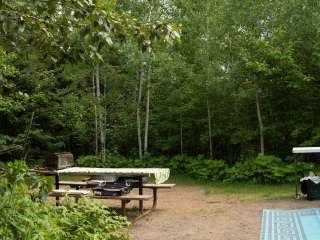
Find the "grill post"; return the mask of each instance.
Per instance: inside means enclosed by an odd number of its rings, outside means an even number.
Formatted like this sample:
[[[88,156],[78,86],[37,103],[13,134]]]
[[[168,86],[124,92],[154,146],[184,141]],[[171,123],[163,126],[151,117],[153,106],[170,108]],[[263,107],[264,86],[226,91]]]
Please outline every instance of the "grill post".
[[[138,177],[139,185],[139,195],[143,195],[143,177],[141,176]],[[143,200],[140,200],[139,203],[139,213],[142,214],[143,212]]]
[[[57,172],[55,175],[55,188],[58,189],[59,189],[59,176]],[[56,197],[56,206],[59,206],[59,197]]]

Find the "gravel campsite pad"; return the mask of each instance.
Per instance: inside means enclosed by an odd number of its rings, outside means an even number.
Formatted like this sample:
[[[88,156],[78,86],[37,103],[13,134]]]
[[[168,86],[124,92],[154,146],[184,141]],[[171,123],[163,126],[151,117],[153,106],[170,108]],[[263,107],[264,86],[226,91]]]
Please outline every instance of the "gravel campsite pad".
[[[211,239],[220,240],[259,240],[262,212],[263,208],[274,209],[315,208],[320,207],[320,201],[308,201],[304,199],[296,200],[294,198],[287,197],[275,200],[242,201],[233,196],[225,194],[206,194],[204,190],[195,186],[177,186],[173,189],[160,191],[159,196],[158,208],[154,212],[132,225],[130,229],[130,236],[135,240],[213,240]],[[151,203],[147,202],[145,207],[149,207]]]

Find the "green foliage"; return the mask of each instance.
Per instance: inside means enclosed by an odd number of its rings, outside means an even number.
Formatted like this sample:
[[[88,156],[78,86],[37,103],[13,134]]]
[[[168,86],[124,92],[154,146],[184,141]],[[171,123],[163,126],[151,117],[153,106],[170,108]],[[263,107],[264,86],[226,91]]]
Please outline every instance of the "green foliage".
[[[87,155],[85,156],[80,156],[76,161],[76,165],[80,167],[102,167],[102,163],[99,156],[91,155]]]
[[[320,23],[318,5],[310,1],[258,1],[254,5],[251,0],[205,1],[178,0],[172,1],[89,1],[85,0],[69,1],[38,1],[3,0],[0,8],[0,157],[2,161],[25,158],[41,162],[48,152],[71,151],[76,157],[96,153],[96,128],[105,133],[109,157],[106,166],[131,166],[168,166],[175,172],[188,173],[207,179],[206,166],[216,165],[223,172],[223,163],[203,160],[210,156],[209,136],[211,136],[213,159],[223,159],[229,166],[258,154],[260,135],[258,124],[256,92],[258,92],[266,155],[274,155],[286,160],[294,146],[316,146],[320,144],[319,116],[320,36],[318,27]],[[143,81],[140,109],[142,138],[147,117],[146,110],[150,109],[148,143],[143,159],[137,160],[137,102],[140,77]],[[100,99],[97,101],[93,71],[98,65],[100,72]],[[181,43],[177,45],[166,44],[180,39],[180,29],[176,26],[182,26]],[[97,159],[88,163],[94,166],[103,166]],[[148,65],[148,69],[140,69],[143,60]],[[192,160],[199,155],[205,155],[198,161]],[[282,171],[274,169],[278,175],[284,175]],[[217,175],[208,178],[222,178]],[[98,146],[102,138],[97,138]],[[146,106],[150,99],[150,108]]]
[[[175,175],[177,174],[188,175],[195,179],[216,182],[240,182],[266,184],[295,182],[295,163],[288,163],[277,157],[270,155],[263,156],[261,155],[253,159],[249,159],[242,162],[238,162],[230,167],[222,160],[213,160],[204,158],[204,156],[200,155],[196,157],[190,157],[183,155],[177,155],[171,158],[162,156],[158,157],[149,156],[142,160],[130,158],[127,158],[116,153],[108,154],[107,163],[102,164],[98,156],[91,155],[79,157],[76,161],[76,166],[89,167],[121,167],[125,168],[132,167],[143,167],[150,168],[157,167],[170,168],[172,174]],[[317,171],[316,165],[311,163],[299,162],[297,164],[297,174],[300,178],[310,171],[318,172]]]
[[[189,157],[185,155],[177,155],[173,157],[169,160],[168,166],[173,173],[182,174],[186,173],[187,169],[190,164],[192,158]]]
[[[15,59],[16,61],[17,55],[13,52],[7,52],[0,44],[0,113],[6,114],[20,110],[23,108],[23,101],[27,99],[28,95],[20,91],[16,91],[16,85],[10,78],[14,77],[18,75],[19,71],[14,64]]]
[[[123,240],[128,239],[126,228],[128,225],[126,218],[115,214],[111,212],[107,209],[101,204],[96,202],[91,199],[84,199],[81,203],[70,206],[65,209],[61,208],[56,217],[59,218],[60,215],[64,216],[64,219],[58,221],[58,226],[60,226],[63,232],[63,236],[65,236],[69,239],[90,239]]]
[[[187,171],[190,175],[194,177],[194,178],[207,180],[212,181],[220,181],[225,179],[226,171],[228,166],[227,165],[223,160],[215,160],[205,159],[201,156],[197,156],[199,157],[192,159],[190,163],[187,167]]]
[[[45,203],[34,202],[28,195],[21,193],[21,188],[15,188],[0,197],[0,207],[1,211],[0,226],[0,234],[3,240],[24,239],[84,239],[123,240],[128,239],[126,228],[128,225],[126,218],[118,216],[106,209],[101,204],[97,203],[90,199],[85,199],[78,204],[74,204],[56,207]]]
[[[74,204],[66,198],[63,202],[63,206],[56,206],[50,205],[36,197],[36,193],[40,194],[46,181],[29,172],[25,162],[21,161],[10,162],[6,165],[1,162],[0,191],[0,208],[1,212],[0,225],[0,238],[5,240],[22,239],[89,239],[124,240],[128,239],[127,229],[128,223],[126,219],[115,214],[107,209],[101,204],[96,202],[91,199],[84,199],[78,204]]]
[[[13,189],[19,188],[22,193],[28,194],[35,200],[39,200],[42,202],[46,202],[48,192],[52,189],[52,185],[53,183],[51,178],[42,177],[32,172],[30,172],[28,167],[24,161],[16,161],[12,162],[8,162],[7,165],[0,161],[0,194],[5,194],[6,191],[16,191]]]
[[[107,161],[106,163],[102,163],[100,157],[100,156],[91,155],[81,156],[76,160],[76,164],[77,166],[86,167],[120,167],[118,168],[124,167],[122,168],[131,167],[141,167],[139,168],[148,167],[164,167],[166,164],[165,157],[147,157],[142,160],[141,160],[134,158],[127,158],[117,153],[108,153],[107,157]]]
[[[232,167],[227,170],[226,179],[224,180],[231,182],[235,182],[239,181],[257,183],[276,183],[295,182],[295,168],[294,164],[288,164],[282,161],[281,159],[274,156],[258,156],[257,158],[250,160],[245,160],[247,161],[237,163]],[[303,176],[303,174],[315,168],[314,164],[300,163],[297,166],[297,172],[298,176]]]

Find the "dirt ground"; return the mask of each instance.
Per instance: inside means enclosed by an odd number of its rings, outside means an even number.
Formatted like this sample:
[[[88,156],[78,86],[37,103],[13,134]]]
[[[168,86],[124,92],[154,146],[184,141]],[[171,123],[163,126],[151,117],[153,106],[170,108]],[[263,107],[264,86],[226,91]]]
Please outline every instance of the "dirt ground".
[[[158,209],[138,221],[130,227],[130,236],[135,240],[236,240],[255,240],[259,239],[262,212],[263,208],[283,209],[305,208],[320,207],[320,201],[308,201],[304,199],[297,200],[288,198],[277,200],[241,202],[235,198],[232,199],[226,195],[208,195],[202,189],[192,186],[177,186],[173,189],[169,190],[161,190],[159,193]],[[147,209],[151,204],[151,201],[145,204]]]

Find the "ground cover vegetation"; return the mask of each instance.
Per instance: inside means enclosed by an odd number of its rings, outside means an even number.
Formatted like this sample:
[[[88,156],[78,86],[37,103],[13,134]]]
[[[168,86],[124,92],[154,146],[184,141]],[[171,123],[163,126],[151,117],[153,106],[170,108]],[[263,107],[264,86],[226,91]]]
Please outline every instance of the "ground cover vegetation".
[[[31,165],[40,165],[48,153],[70,151],[76,156],[78,166],[157,167],[170,167],[174,174],[186,174],[194,178],[210,181],[265,183],[281,183],[294,181],[295,169],[291,150],[293,146],[317,146],[320,142],[319,114],[320,38],[320,14],[318,1],[292,0],[265,1],[261,0],[205,0],[201,1],[183,0],[78,0],[70,1],[46,0],[42,1],[2,0],[0,4],[0,161],[7,162],[20,159]],[[23,193],[20,201],[16,199],[11,203],[27,207],[23,217],[13,220],[18,221],[28,218],[29,210],[50,218],[58,228],[62,224],[58,218],[65,213],[71,219],[82,218],[76,207],[71,207],[70,212],[45,205],[33,200],[29,193]],[[14,186],[2,188],[1,202],[11,198],[11,194],[21,194]],[[299,161],[298,174],[318,169],[315,165]],[[84,213],[90,215],[93,208],[100,212],[100,206],[83,203]],[[38,189],[44,189],[45,183],[39,185]],[[8,231],[8,238],[16,233]],[[24,190],[28,183],[22,183]]]
[[[30,172],[28,167],[24,161],[17,161],[0,165],[0,210],[0,231],[1,239],[7,240],[13,239],[92,239],[123,240],[128,239],[127,229],[128,223],[125,217],[121,217],[107,209],[101,204],[96,203],[90,199],[84,199],[78,204],[74,204],[74,201],[62,200],[63,206],[58,206],[49,205],[46,201],[47,194],[51,187],[50,178],[41,178],[37,175]]]

